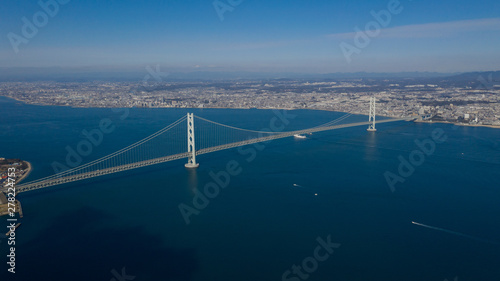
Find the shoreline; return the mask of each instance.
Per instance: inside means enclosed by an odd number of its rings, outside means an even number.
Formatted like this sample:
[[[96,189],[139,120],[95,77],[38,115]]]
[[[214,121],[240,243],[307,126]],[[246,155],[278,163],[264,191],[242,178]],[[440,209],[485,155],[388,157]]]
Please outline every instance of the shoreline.
[[[419,121],[417,120],[413,122],[424,123],[437,123],[448,124],[452,124],[457,126],[470,127],[484,127],[489,128],[500,129],[500,126],[498,125],[490,125],[476,124],[472,124],[456,123],[448,121]]]
[[[116,108],[127,108],[129,109],[134,108],[141,109],[139,108],[150,109],[237,109],[246,110],[250,109],[267,110],[309,110],[326,111],[344,113],[348,113],[358,115],[363,115],[368,116],[367,114],[354,112],[350,112],[331,110],[327,109],[297,108],[252,108],[230,107],[205,107],[201,108],[193,107],[190,108],[186,107],[185,108],[181,107],[82,107],[78,107],[67,105],[55,105],[45,104],[31,103],[11,97],[5,96],[1,96],[3,97],[12,99],[23,103],[27,105],[44,106],[56,106],[60,107],[81,108],[90,108],[88,109],[105,108],[109,109]],[[496,129],[500,129],[500,125],[487,125],[477,124],[473,125],[461,123],[456,123],[448,121],[423,121],[415,120],[412,122],[427,123],[436,123],[451,124],[459,126],[470,127],[483,127]],[[383,115],[380,114],[375,116],[393,118],[401,118],[403,117]]]
[[[350,112],[334,110],[327,109],[309,108],[287,108],[275,107],[271,108],[245,107],[201,107],[203,108],[195,107],[110,107],[106,106],[100,107],[82,106],[60,105],[51,104],[35,103],[30,103],[13,97],[5,96],[0,95],[2,97],[9,98],[27,105],[40,106],[49,106],[62,107],[77,108],[100,109],[105,109],[122,108],[133,109],[131,108],[140,109],[231,109],[248,110],[252,109],[265,110],[304,110],[323,111],[343,113],[349,113],[355,115],[359,115],[368,116],[368,114],[357,112]],[[398,116],[392,116],[379,114],[375,116],[393,118],[405,118]]]
[[[30,162],[23,160],[22,161],[27,164],[28,168],[27,167],[27,172],[16,182],[16,186],[18,184],[26,178],[27,178],[32,171],[32,166]]]

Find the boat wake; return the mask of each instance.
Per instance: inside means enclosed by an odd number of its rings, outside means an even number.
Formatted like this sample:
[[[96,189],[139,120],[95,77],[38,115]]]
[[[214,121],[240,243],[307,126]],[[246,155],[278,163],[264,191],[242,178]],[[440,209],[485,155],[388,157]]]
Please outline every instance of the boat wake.
[[[492,243],[490,244],[500,245],[500,243],[498,242],[480,238],[472,236],[458,232],[437,227],[427,225],[412,221],[412,224],[414,224],[419,226],[444,232],[455,235],[478,241],[486,243]]]

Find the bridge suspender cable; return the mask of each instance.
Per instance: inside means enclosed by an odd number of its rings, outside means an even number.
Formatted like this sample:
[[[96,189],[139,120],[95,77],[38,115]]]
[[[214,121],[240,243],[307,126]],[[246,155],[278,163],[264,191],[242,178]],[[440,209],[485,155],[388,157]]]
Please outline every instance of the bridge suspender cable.
[[[339,122],[344,120],[354,114],[350,113],[348,113],[338,118],[323,124],[313,127],[311,128],[328,127]]]
[[[278,134],[283,132],[275,132],[263,131],[259,131],[244,129],[231,126],[223,124],[213,121],[197,116],[194,116],[197,118],[205,121],[211,123],[224,127],[225,127],[238,130],[250,132],[259,133],[274,134]]]
[[[181,143],[174,139],[170,146],[165,146],[161,143],[149,142],[162,135],[166,137],[175,136],[180,132],[173,131],[171,134],[163,135],[168,131],[174,128],[181,129],[178,125],[185,121],[188,117],[184,116],[171,124],[143,139],[106,156],[77,167],[46,177],[17,186],[21,192],[69,182],[90,178],[107,174],[133,169],[183,158],[190,156],[202,154],[263,141],[288,137],[297,134],[323,131],[344,128],[372,123],[375,119],[371,117],[369,122],[362,122],[347,124],[333,125],[350,117],[353,113],[348,113],[334,120],[315,127],[300,130],[273,132],[252,130],[244,129],[215,122],[201,117],[195,116],[192,113],[188,115],[191,125],[188,121],[188,132],[191,128],[193,148],[191,152],[175,152],[178,150],[182,151],[183,147],[178,145]],[[215,137],[210,130],[208,138],[202,138],[207,147],[194,151],[194,117],[214,125],[207,127],[211,130],[215,130]],[[222,127],[240,131],[260,134],[257,138],[251,138],[241,141],[236,140],[234,133],[221,131]],[[400,119],[391,119],[379,121],[379,123],[393,122],[403,120],[409,121],[413,118],[404,118]],[[168,149],[168,154],[161,151],[157,156],[151,152],[159,152],[158,145],[162,148]],[[373,104],[371,110],[373,112],[369,115],[374,115],[374,108]],[[261,134],[269,134],[263,137]],[[215,142],[209,138],[215,138]],[[111,161],[106,162],[104,161],[111,159]],[[139,149],[132,150],[137,147]]]
[[[276,134],[286,133],[286,131],[274,132],[264,131],[260,131],[245,129],[231,126],[223,124],[213,121],[197,116],[194,116],[197,118],[205,121],[211,123],[221,126],[233,129],[244,131],[257,133]],[[352,113],[348,113],[334,120],[328,122],[324,124],[313,127],[311,128],[326,127],[327,127],[346,119],[352,115]]]
[[[183,117],[174,122],[158,131],[151,135],[137,142],[115,152],[103,157],[93,161],[77,167],[61,172],[51,176],[45,177],[31,182],[29,183],[34,183],[54,178],[57,178],[83,169],[106,160],[130,150],[166,132],[174,127],[187,118],[184,115]]]
[[[181,118],[151,135],[137,142],[119,150],[115,152],[80,166],[49,176],[42,178],[29,182],[30,184],[57,178],[77,172],[96,164],[98,164],[113,157],[117,156],[126,152],[142,144],[147,142],[168,131],[180,123],[184,121],[188,117],[184,116]],[[287,133],[282,131],[278,132],[260,131],[245,129],[223,124],[213,121],[197,116],[194,117],[216,125],[237,130],[256,133],[272,134],[276,134]],[[336,119],[313,128],[330,126],[343,120],[344,120],[353,114],[349,113],[343,116]]]

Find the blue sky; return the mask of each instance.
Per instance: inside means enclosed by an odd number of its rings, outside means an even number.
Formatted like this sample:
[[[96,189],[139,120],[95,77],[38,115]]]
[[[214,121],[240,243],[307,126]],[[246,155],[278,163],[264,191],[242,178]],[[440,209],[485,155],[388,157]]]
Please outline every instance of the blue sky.
[[[355,27],[364,32],[366,25],[375,20],[370,11],[389,11],[388,5],[396,5],[395,0],[286,0],[281,1],[261,0],[219,0],[233,11],[224,12],[222,21],[211,0],[148,1],[144,0],[72,0],[65,4],[58,4],[59,10],[43,24],[43,8],[34,0],[3,0],[0,15],[0,67],[115,67],[122,68],[160,64],[163,69],[188,71],[195,70],[233,70],[279,72],[354,72],[358,71],[379,72],[422,71],[453,72],[500,70],[500,1],[445,0],[441,1],[417,0],[401,0],[398,7],[399,13],[392,13],[386,26],[372,32],[369,43],[362,45],[355,43]],[[24,38],[22,31],[24,17],[33,23],[33,15],[38,15],[40,27],[31,38]],[[341,48],[342,42],[356,49],[347,60]],[[13,36],[24,42],[11,43]],[[17,45],[18,53],[14,51],[13,45]],[[40,0],[45,3],[57,0]]]

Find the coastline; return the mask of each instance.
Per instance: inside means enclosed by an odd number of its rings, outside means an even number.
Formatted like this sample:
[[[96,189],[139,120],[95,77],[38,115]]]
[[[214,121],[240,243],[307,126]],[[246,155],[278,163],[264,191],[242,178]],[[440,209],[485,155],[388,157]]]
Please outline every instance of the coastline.
[[[83,106],[61,105],[52,104],[36,103],[30,103],[20,99],[13,97],[0,95],[0,96],[14,100],[22,103],[27,105],[40,106],[53,106],[58,107],[81,108],[95,109],[102,108],[106,109],[119,108],[126,108],[130,109],[134,108],[141,109],[141,108],[148,109],[230,109],[247,110],[251,109],[266,110],[307,110],[324,111],[344,113],[348,113],[358,115],[364,115],[368,116],[367,114],[360,112],[349,112],[336,110],[315,108],[298,108],[276,107],[268,107],[264,108],[254,107],[205,107],[201,108],[195,107],[109,107],[105,106],[99,107]],[[377,114],[376,116],[382,117],[393,118],[402,118],[399,116],[391,116],[387,115]]]
[[[494,125],[473,124],[456,123],[447,121],[419,121],[417,120],[413,122],[424,123],[438,123],[451,124],[459,126],[468,127],[484,127],[489,128],[500,129],[500,126]]]
[[[283,110],[310,110],[327,111],[343,113],[347,113],[359,115],[364,115],[368,116],[367,114],[358,112],[349,112],[332,110],[328,109],[310,108],[278,108],[280,107],[272,108],[259,108],[225,107],[203,107],[202,109],[239,109],[243,110],[248,109],[271,110],[276,110],[274,109]],[[483,127],[496,129],[500,129],[500,126],[495,125],[491,125],[473,124],[475,125],[460,123],[456,123],[448,121],[431,121],[415,120],[412,122],[429,123],[438,123],[451,124],[459,126],[470,127]],[[141,107],[90,107],[78,106],[78,107],[67,105],[53,105],[49,104],[29,103],[25,101],[12,97],[7,96],[3,96],[3,97],[12,99],[23,103],[28,105],[43,106],[54,106],[76,108],[130,108],[143,108]],[[179,107],[150,107],[147,109],[182,109]],[[393,118],[402,118],[397,116],[392,116],[377,114],[376,116],[382,117]],[[200,108],[193,107],[192,109],[200,109]],[[183,109],[189,109],[188,107]]]
[[[16,184],[20,183],[22,181],[26,178],[28,177],[32,170],[32,166],[30,162],[26,161],[23,160],[23,162],[27,164],[28,168],[27,167],[27,172],[18,180]]]

